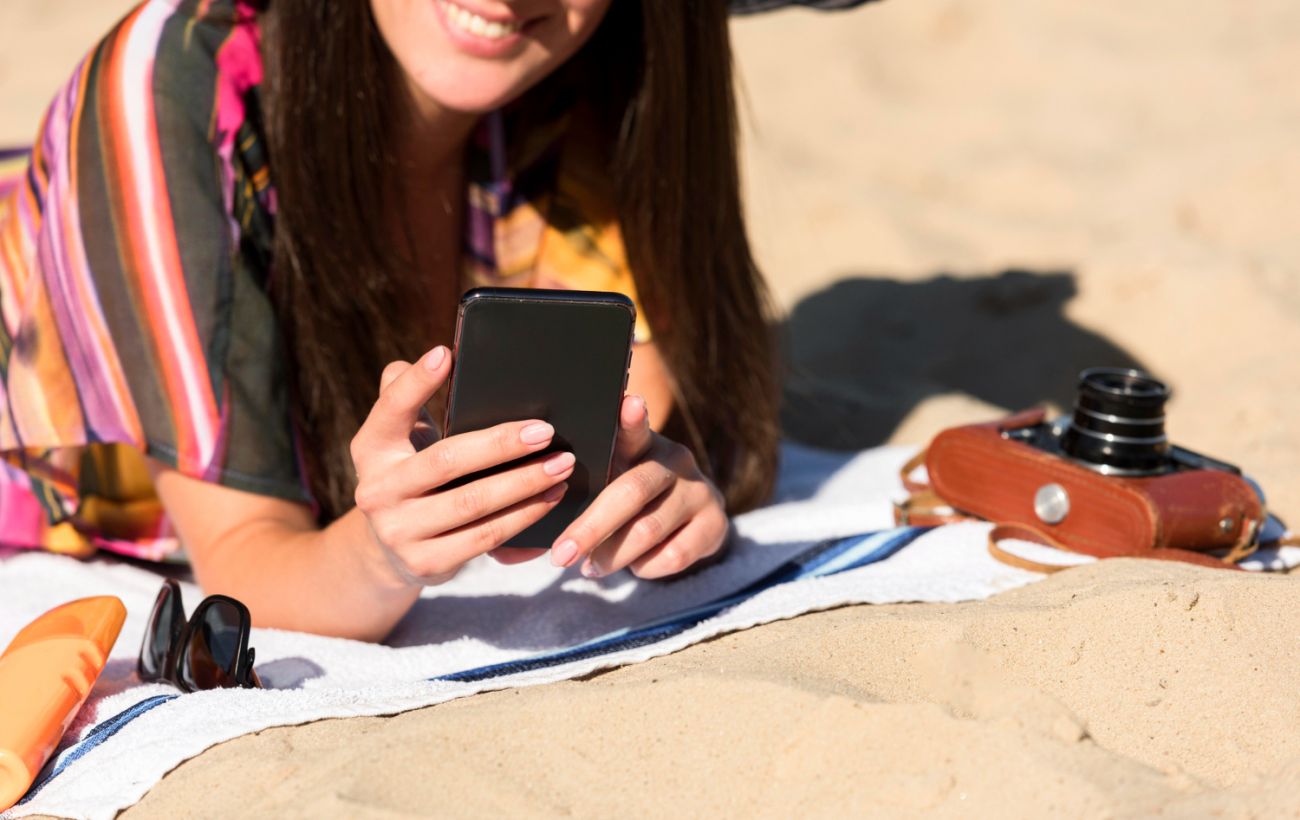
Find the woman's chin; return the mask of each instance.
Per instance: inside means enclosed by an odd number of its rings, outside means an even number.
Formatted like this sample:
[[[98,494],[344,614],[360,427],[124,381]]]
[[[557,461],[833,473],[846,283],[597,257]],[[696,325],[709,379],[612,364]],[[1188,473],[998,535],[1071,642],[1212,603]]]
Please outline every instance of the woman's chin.
[[[527,85],[520,82],[517,77],[485,80],[479,79],[460,81],[451,81],[419,84],[420,91],[441,108],[464,113],[482,114],[497,110],[518,97],[527,89]]]
[[[499,109],[514,99],[514,95],[490,95],[470,96],[464,95],[440,100],[441,105],[444,109],[461,113],[483,115]]]

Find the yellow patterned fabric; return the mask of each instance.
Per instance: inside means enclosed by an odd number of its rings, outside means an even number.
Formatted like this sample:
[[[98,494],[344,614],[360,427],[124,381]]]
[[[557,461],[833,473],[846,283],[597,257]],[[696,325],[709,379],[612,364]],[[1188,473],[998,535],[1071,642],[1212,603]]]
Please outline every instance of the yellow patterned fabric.
[[[553,123],[534,128],[507,148],[503,116],[497,113],[486,118],[475,142],[476,154],[486,162],[471,162],[465,278],[469,287],[489,286],[612,291],[627,295],[638,307],[634,341],[645,344],[652,336],[639,302],[606,179],[584,143],[580,119],[566,113]]]

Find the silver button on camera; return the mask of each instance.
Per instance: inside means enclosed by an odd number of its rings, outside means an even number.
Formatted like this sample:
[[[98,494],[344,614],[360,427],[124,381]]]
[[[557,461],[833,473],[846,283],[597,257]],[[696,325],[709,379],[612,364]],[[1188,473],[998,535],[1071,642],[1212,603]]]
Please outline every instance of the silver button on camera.
[[[1060,484],[1051,483],[1042,486],[1037,490],[1034,500],[1034,510],[1039,519],[1047,524],[1057,524],[1066,518],[1070,509],[1070,501],[1068,493]]]

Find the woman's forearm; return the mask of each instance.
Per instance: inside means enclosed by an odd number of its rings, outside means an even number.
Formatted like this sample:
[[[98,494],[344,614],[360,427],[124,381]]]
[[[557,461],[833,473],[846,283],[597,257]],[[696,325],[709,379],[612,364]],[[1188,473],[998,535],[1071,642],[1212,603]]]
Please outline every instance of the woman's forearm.
[[[293,630],[375,642],[385,637],[412,606],[421,588],[404,582],[373,542],[365,519],[355,508],[323,529],[302,528],[277,518],[253,518],[232,528],[191,556],[198,580],[205,592],[231,595],[248,606],[255,626]]]

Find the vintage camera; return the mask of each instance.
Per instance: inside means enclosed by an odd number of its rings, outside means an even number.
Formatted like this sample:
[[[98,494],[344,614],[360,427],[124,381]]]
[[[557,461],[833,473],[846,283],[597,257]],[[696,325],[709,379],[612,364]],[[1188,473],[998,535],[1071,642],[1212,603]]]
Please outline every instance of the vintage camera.
[[[1082,371],[1073,415],[1049,422],[1043,409],[1027,411],[997,422],[948,429],[934,439],[924,458],[934,492],[954,509],[990,520],[1036,530],[1073,550],[1102,557],[1145,554],[1158,550],[1209,552],[1223,549],[1231,562],[1254,550],[1265,515],[1260,495],[1235,466],[1169,443],[1165,430],[1165,406],[1171,392],[1165,384],[1137,370],[1097,368]]]

